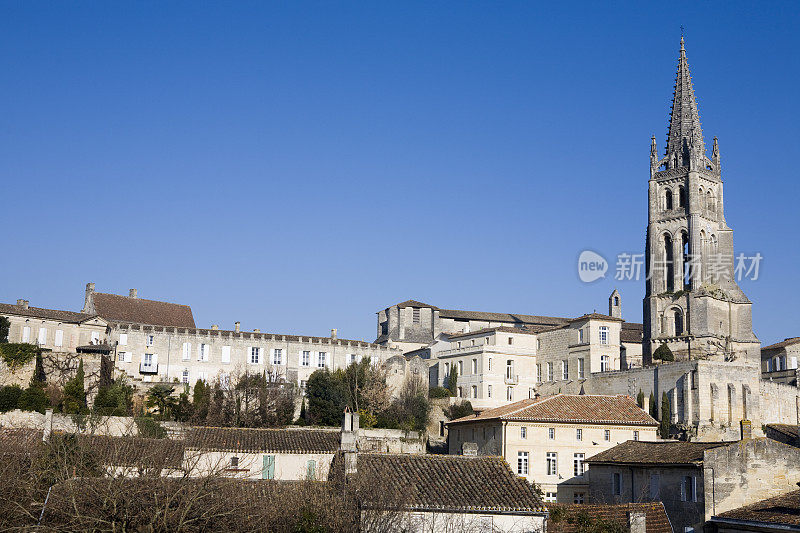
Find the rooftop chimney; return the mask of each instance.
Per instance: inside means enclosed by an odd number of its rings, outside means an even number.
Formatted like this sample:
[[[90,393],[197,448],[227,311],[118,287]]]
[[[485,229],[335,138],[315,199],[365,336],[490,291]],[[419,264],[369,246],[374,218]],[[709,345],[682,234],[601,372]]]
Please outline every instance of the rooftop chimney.
[[[331,336],[330,334],[331,339],[336,340],[337,338],[337,329],[333,328],[335,329],[331,329]]]
[[[84,306],[82,310],[83,313],[87,313],[94,314],[95,312],[93,300],[93,295],[95,291],[95,283],[90,282],[86,284],[85,295],[85,301]]]
[[[344,412],[340,441],[340,446],[344,455],[345,465],[345,474],[357,474],[357,454],[358,446],[357,442],[359,430],[359,414],[352,412],[347,407]]]
[[[628,513],[628,517],[629,533],[646,533],[646,516],[644,512],[639,511],[637,512],[632,511]]]
[[[133,288],[129,289],[129,297],[132,298],[138,298],[138,294],[137,290],[138,289]]]
[[[25,309],[28,309],[29,307],[29,300],[19,299],[17,301],[17,306],[19,306]]]
[[[217,324],[213,324],[211,327],[212,330],[218,330],[219,328],[219,326]]]
[[[240,331],[241,325],[241,323],[237,321],[236,323],[235,321],[235,327],[234,331],[237,333],[241,332]]]

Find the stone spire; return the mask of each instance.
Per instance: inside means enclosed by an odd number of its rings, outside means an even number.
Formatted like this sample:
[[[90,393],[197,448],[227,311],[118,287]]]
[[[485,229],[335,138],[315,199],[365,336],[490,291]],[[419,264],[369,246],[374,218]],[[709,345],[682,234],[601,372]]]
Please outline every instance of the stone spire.
[[[679,59],[674,90],[674,97],[673,101],[665,155],[675,159],[678,166],[688,166],[690,157],[705,156],[705,149],[698,110],[685,51],[683,37],[681,37]]]

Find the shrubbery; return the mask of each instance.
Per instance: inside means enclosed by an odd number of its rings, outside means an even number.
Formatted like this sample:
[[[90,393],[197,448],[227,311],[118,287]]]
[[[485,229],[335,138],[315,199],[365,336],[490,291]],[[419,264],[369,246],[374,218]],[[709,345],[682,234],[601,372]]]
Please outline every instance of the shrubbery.
[[[653,359],[669,362],[674,361],[674,356],[671,350],[668,345],[664,343],[659,346],[653,353]]]
[[[35,345],[27,343],[0,343],[0,357],[13,372],[18,368],[26,364],[35,358],[40,351],[39,347]]]
[[[23,391],[23,389],[18,385],[11,385],[0,387],[0,412],[4,412],[16,409],[19,404],[19,399]]]
[[[434,387],[429,390],[429,398],[434,399],[446,398],[452,396],[451,392],[448,388],[442,387]]]

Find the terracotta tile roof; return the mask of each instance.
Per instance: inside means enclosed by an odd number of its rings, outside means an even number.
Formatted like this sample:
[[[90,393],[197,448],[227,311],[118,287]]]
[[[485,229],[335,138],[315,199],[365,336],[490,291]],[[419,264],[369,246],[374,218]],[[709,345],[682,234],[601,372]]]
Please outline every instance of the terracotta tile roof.
[[[585,314],[583,315],[572,319],[568,322],[574,322],[591,319],[611,321],[625,322],[620,318],[618,318],[598,313],[594,313]]]
[[[53,320],[69,323],[81,323],[96,316],[92,314],[74,312],[70,311],[48,309],[33,307],[26,308],[23,306],[11,304],[0,303],[0,314],[6,314]]]
[[[42,444],[43,431],[39,430],[24,428],[5,428],[0,430],[0,455],[11,454],[27,454],[35,447]]]
[[[672,441],[658,442],[635,441],[627,441],[612,448],[597,454],[586,460],[588,463],[609,464],[668,464],[672,465],[693,464],[697,465],[702,463],[705,450],[711,449],[738,443],[732,442],[692,442]]]
[[[621,342],[636,343],[640,343],[643,339],[643,324],[639,323],[623,322],[620,334],[620,338]]]
[[[441,318],[448,318],[472,320],[478,320],[498,322],[516,323],[553,326],[557,325],[561,325],[568,322],[568,318],[545,316],[517,314],[482,312],[457,310],[441,309],[439,314]]]
[[[622,395],[575,395],[559,394],[553,396],[524,400],[451,421],[450,424],[467,423],[476,421],[495,420],[510,420],[540,422],[591,423],[604,424],[657,426],[657,422],[650,415],[640,408],[632,398]]]
[[[722,513],[718,516],[712,517],[712,523],[721,520],[733,520],[793,526],[800,526],[800,490],[796,490],[786,494],[763,500],[753,504]],[[797,527],[791,529],[799,529]]]
[[[143,467],[161,466],[161,468],[180,468],[183,462],[184,452],[184,441],[167,439],[151,439],[135,437],[96,436],[80,436],[79,439],[95,453],[100,461],[108,466]]]
[[[800,437],[800,426],[796,425],[780,424],[767,424],[767,428],[771,429],[775,431],[783,434],[789,437],[796,438]]]
[[[193,427],[187,431],[185,439],[187,448],[198,449],[208,451],[228,451],[260,453],[264,452],[287,453],[334,453],[339,449],[340,439],[340,431],[333,429],[267,429],[245,428]]]
[[[195,328],[195,324],[191,308],[186,305],[130,297],[104,293],[94,292],[92,298],[95,312],[106,320],[117,322]]]
[[[662,502],[646,502],[644,503],[632,503],[612,505],[602,504],[546,504],[550,515],[547,521],[546,529],[548,533],[575,533],[586,530],[578,523],[586,516],[622,526],[622,531],[628,531],[628,513],[633,512],[644,513],[646,521],[645,526],[647,533],[673,533],[672,527]]]
[[[800,337],[790,337],[792,338],[787,338],[783,341],[764,347],[763,346],[761,351],[778,349],[800,343]]]
[[[544,513],[543,504],[526,480],[513,474],[505,460],[500,457],[473,457],[446,455],[383,454],[358,454],[357,469],[359,476],[365,476],[373,490],[366,490],[360,493],[359,497],[366,508],[380,507],[383,492],[403,495],[402,507],[409,510],[466,511],[509,511],[523,513]],[[375,491],[378,486],[385,489]]]

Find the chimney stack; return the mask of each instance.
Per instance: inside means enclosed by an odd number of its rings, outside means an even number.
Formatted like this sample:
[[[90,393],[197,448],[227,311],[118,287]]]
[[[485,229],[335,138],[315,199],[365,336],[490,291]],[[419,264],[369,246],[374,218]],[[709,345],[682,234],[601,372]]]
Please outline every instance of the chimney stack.
[[[129,290],[129,297],[132,298],[138,298],[138,292],[136,288],[132,288],[130,289]]]
[[[29,307],[29,301],[24,299],[18,299],[17,302],[17,306],[21,307],[24,309],[28,309]]]
[[[640,511],[636,512],[632,511],[628,513],[628,517],[629,533],[646,533],[646,514]]]
[[[340,441],[340,446],[344,455],[345,467],[345,474],[357,474],[357,459],[359,424],[359,414],[352,412],[347,407],[344,412]]]
[[[95,310],[93,300],[93,295],[95,291],[95,283],[91,282],[86,284],[85,295],[85,301],[84,306],[82,310],[83,313],[95,314]]]
[[[211,327],[212,330],[219,330],[219,326],[217,324],[213,324]]]
[[[336,340],[337,338],[337,329],[333,328],[335,329],[331,329],[331,336],[330,334],[331,339]]]
[[[47,443],[48,442],[52,432],[53,418],[53,409],[47,409],[45,415],[44,425],[43,430],[43,442]]]
[[[240,333],[241,324],[238,320],[236,323],[235,321],[235,330],[234,328],[235,333]]]

